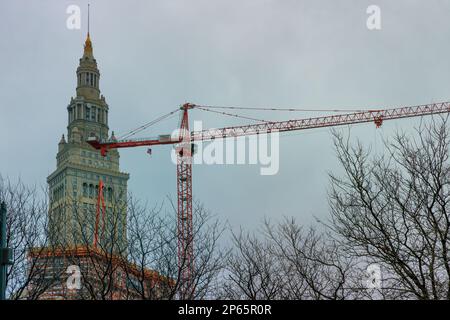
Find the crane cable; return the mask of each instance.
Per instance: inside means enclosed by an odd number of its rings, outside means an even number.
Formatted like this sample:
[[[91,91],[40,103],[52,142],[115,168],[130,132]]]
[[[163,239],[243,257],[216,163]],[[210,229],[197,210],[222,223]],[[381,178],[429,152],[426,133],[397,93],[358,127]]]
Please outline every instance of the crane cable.
[[[199,109],[201,110],[210,112],[224,115],[232,117],[240,118],[254,121],[261,122],[270,123],[270,121],[254,118],[246,116],[243,116],[235,114],[224,112],[219,111],[211,110],[202,106],[197,106],[196,104],[195,109]]]
[[[121,139],[127,139],[136,134],[159,122],[169,117],[175,113],[179,111],[179,108],[176,109],[166,114],[143,125],[126,133],[119,138]]]
[[[279,111],[302,112],[360,112],[375,111],[379,110],[374,110],[352,109],[314,109],[292,108],[284,108],[262,107],[248,107],[226,106],[211,106],[197,105],[193,105],[197,108],[220,109],[246,110],[261,111]]]
[[[196,105],[193,106],[197,109],[209,112],[228,116],[232,117],[245,119],[265,123],[270,123],[271,121],[235,114],[229,113],[228,112],[212,110],[213,109],[245,110],[262,111],[277,111],[300,112],[358,112],[377,111],[377,110],[347,109],[313,109],[291,108],[284,108],[262,107],[248,107],[226,106],[214,106]],[[128,132],[119,137],[120,140],[129,138],[140,132],[161,121],[168,118],[181,110],[178,108],[151,121],[140,126],[139,127]]]

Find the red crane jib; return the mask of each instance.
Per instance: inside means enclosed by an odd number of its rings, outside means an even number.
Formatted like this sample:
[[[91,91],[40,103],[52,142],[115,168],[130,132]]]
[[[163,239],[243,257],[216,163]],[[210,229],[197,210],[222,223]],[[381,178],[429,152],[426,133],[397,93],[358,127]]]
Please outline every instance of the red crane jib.
[[[269,133],[273,131],[282,132],[345,125],[369,122],[374,122],[377,127],[381,126],[383,121],[404,118],[450,112],[450,102],[437,103],[410,107],[404,107],[391,109],[377,110],[369,110],[364,112],[360,112],[326,116],[282,121],[266,122],[248,125],[227,127],[215,129],[208,129],[200,131],[194,131],[190,133],[189,141],[202,141],[223,138],[251,135],[262,133]],[[100,141],[93,137],[90,137],[87,142],[96,149],[100,149],[104,157],[108,149],[158,145],[176,144],[181,142],[181,138],[173,140],[145,139],[138,139],[111,141]],[[195,108],[196,105],[190,105],[190,109]]]

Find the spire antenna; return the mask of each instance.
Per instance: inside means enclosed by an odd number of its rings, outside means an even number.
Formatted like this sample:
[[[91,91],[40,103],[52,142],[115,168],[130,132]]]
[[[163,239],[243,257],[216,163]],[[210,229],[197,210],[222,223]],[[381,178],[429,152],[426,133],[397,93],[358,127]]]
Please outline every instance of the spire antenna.
[[[87,37],[85,42],[84,51],[84,55],[88,55],[92,56],[92,43],[90,37],[90,5],[88,2],[88,19],[87,24],[88,28],[87,29]]]
[[[88,2],[88,34],[89,36],[90,26],[90,5]]]

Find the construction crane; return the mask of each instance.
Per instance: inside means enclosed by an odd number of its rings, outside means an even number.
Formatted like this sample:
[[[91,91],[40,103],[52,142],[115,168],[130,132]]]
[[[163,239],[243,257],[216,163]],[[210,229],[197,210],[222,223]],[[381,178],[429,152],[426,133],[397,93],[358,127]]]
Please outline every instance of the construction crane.
[[[186,103],[176,110],[130,132],[125,139],[118,140],[114,138],[100,141],[97,137],[89,137],[87,141],[94,148],[100,150],[102,156],[106,156],[108,150],[144,146],[169,145],[176,145],[177,163],[177,197],[178,201],[177,214],[178,248],[178,262],[180,273],[181,291],[181,297],[188,297],[194,292],[195,288],[192,277],[194,271],[193,236],[192,197],[192,158],[194,142],[269,133],[277,131],[283,132],[373,122],[377,128],[381,126],[383,121],[444,113],[450,113],[450,102],[443,102],[424,105],[374,110],[357,110],[356,112],[282,121],[269,121],[250,118],[217,110],[220,109],[262,110],[281,111],[319,111],[317,110],[294,109],[259,108],[204,106],[190,103]],[[208,111],[258,121],[254,124],[227,127],[216,129],[209,129],[189,132],[189,123],[188,112],[193,109]],[[180,127],[177,135],[161,135],[155,139],[132,139],[128,137],[169,116],[180,110],[182,113]],[[320,111],[340,112],[352,110],[321,110]],[[99,214],[99,204],[97,214],[97,221]]]

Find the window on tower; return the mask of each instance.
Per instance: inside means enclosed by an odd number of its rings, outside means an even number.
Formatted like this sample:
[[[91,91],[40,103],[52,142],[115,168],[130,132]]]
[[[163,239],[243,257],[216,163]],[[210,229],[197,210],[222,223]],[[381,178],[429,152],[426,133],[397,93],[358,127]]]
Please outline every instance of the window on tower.
[[[85,108],[85,118],[86,120],[90,120],[91,115],[90,114],[90,107],[86,105]]]
[[[89,187],[89,197],[92,198],[94,197],[94,188],[93,184],[90,184]]]
[[[110,186],[107,190],[107,199],[108,201],[112,201],[112,199],[113,191],[111,187]]]
[[[87,183],[83,183],[83,196],[86,197],[88,196],[88,188]]]
[[[97,112],[95,107],[92,107],[91,112],[91,119],[89,120],[93,121],[96,121],[96,114]]]

